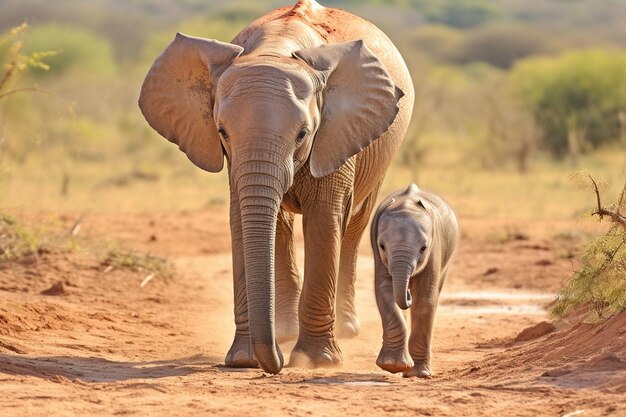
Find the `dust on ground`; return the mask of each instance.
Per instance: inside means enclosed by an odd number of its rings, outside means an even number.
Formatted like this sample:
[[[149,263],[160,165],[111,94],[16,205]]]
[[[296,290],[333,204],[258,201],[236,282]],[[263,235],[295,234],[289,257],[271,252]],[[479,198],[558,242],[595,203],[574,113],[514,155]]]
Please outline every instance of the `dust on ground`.
[[[544,324],[527,331],[515,341],[521,331],[546,320],[545,307],[574,269],[573,252],[578,243],[573,222],[527,222],[521,225],[482,219],[464,219],[461,248],[443,292],[435,326],[434,357],[435,378],[427,380],[406,379],[382,371],[374,365],[383,337],[373,294],[373,260],[365,238],[358,263],[357,306],[363,332],[354,340],[340,340],[345,366],[337,369],[284,368],[280,375],[270,376],[259,370],[238,370],[224,367],[223,360],[234,334],[228,208],[218,205],[204,210],[144,214],[87,214],[80,233],[119,240],[132,247],[169,258],[177,265],[177,277],[168,281],[155,277],[142,288],[143,274],[108,268],[81,252],[50,251],[24,261],[0,264],[0,416],[144,415],[185,416],[198,413],[225,416],[304,416],[427,415],[431,416],[622,415],[626,414],[626,314],[621,314],[600,325],[559,323],[555,329]],[[72,225],[79,216],[68,212],[60,221]],[[293,342],[280,346],[288,356]],[[298,234],[298,246],[302,265],[302,238]]]

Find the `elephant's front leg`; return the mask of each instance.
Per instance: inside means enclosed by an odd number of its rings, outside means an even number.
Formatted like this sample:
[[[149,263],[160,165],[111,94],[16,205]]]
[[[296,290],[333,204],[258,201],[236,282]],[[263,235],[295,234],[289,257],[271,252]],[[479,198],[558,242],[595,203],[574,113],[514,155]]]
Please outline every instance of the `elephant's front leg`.
[[[379,367],[391,373],[404,372],[410,370],[414,365],[407,348],[407,332],[406,323],[400,308],[396,305],[393,290],[392,279],[387,269],[380,259],[380,257],[375,252],[375,293],[377,305],[381,318],[383,330],[383,344],[378,356],[376,363]]]
[[[278,215],[277,223],[276,242],[276,258],[275,262],[276,284],[276,337],[278,342],[294,340],[298,337],[299,326],[298,321],[298,309],[301,290],[301,280],[298,271],[293,243],[293,231],[294,215],[282,209]]]
[[[295,366],[336,366],[342,363],[342,356],[335,337],[335,300],[341,243],[341,238],[344,229],[343,224],[344,216],[343,209],[334,212],[323,207],[317,208],[304,213],[303,221],[305,240],[305,274],[299,309],[299,321],[300,325],[298,341],[291,354],[290,365]],[[341,207],[341,202],[336,205]]]
[[[411,307],[411,333],[409,341],[409,351],[414,363],[414,367],[403,375],[406,377],[430,378],[433,374],[431,362],[432,352],[431,346],[434,320],[437,306],[440,286],[438,274],[425,270],[412,280],[410,288],[413,303]]]
[[[233,194],[231,185],[230,208],[230,219],[232,254],[233,282],[234,296],[234,312],[236,329],[234,339],[225,359],[225,365],[229,367],[237,367],[254,368],[258,367],[258,363],[254,357],[250,340],[245,273],[244,262],[243,242],[240,213],[238,197]]]

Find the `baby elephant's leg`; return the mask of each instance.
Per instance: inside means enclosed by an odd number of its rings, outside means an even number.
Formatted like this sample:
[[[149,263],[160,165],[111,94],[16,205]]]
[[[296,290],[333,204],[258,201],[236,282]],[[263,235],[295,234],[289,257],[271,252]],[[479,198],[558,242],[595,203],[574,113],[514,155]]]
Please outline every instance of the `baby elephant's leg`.
[[[405,321],[401,311],[395,303],[391,278],[387,272],[386,268],[378,261],[376,264],[376,274],[375,289],[377,305],[381,316],[383,328],[383,345],[378,356],[376,363],[379,367],[391,373],[404,372],[409,370],[413,367],[413,362],[407,349],[407,330]]]
[[[433,330],[433,326],[439,293],[439,280],[437,276],[425,276],[421,275],[414,278],[411,283],[410,289],[413,302],[411,309],[411,333],[409,341],[409,349],[410,355],[414,362],[414,367],[403,375],[406,377],[414,377],[427,378],[431,377],[433,373],[431,365],[431,342]]]

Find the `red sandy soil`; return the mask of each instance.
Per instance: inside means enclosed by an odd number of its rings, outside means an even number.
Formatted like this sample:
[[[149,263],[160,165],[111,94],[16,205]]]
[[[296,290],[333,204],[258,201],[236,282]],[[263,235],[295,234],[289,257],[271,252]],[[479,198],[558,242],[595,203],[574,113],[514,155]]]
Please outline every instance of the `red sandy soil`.
[[[171,259],[177,267],[177,277],[166,281],[157,276],[142,288],[143,274],[115,269],[105,273],[105,267],[88,254],[51,251],[32,259],[0,265],[0,416],[148,415],[291,416],[369,416],[373,415],[492,416],[626,415],[626,314],[621,314],[599,325],[558,323],[556,331],[544,334],[550,328],[528,330],[518,343],[514,339],[524,329],[547,319],[543,309],[575,266],[569,256],[578,242],[567,232],[579,226],[568,222],[530,222],[513,229],[505,222],[465,218],[460,252],[444,289],[436,323],[434,350],[435,377],[428,380],[405,379],[378,369],[374,363],[381,344],[381,326],[373,294],[373,264],[367,240],[363,242],[357,285],[357,306],[363,330],[357,339],[339,341],[346,363],[339,369],[285,368],[278,376],[270,376],[258,370],[227,369],[222,364],[233,334],[232,291],[227,207],[217,206],[201,211],[144,214],[90,214],[83,219],[81,234],[123,241],[126,245]],[[70,213],[60,217],[68,229],[79,217]],[[294,342],[281,346],[287,357]],[[506,299],[502,293],[515,295]]]

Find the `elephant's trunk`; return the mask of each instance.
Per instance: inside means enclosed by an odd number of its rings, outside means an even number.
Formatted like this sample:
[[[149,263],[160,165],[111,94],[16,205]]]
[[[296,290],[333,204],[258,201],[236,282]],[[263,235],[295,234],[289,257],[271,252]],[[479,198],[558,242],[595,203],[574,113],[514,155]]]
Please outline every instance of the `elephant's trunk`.
[[[282,369],[284,361],[275,339],[275,279],[274,274],[275,240],[277,215],[283,192],[283,183],[276,174],[277,165],[253,160],[238,166],[238,175],[237,188],[241,213],[249,325],[251,342],[255,358],[266,372],[276,374]]]
[[[415,267],[415,255],[405,250],[393,251],[393,256],[389,263],[393,286],[394,296],[397,305],[403,310],[408,309],[411,305],[412,300],[409,290],[409,282]]]

